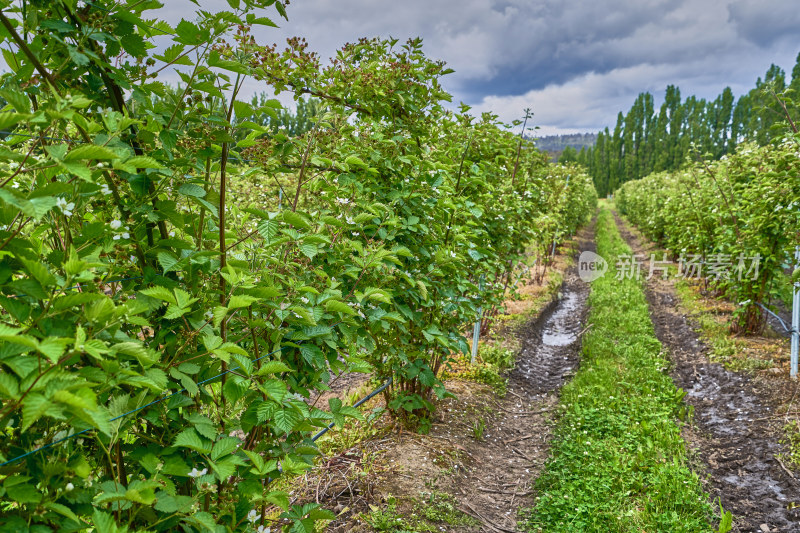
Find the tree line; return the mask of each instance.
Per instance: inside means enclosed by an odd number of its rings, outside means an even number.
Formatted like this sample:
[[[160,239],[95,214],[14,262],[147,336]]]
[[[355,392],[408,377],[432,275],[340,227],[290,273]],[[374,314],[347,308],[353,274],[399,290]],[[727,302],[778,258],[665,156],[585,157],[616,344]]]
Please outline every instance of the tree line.
[[[600,197],[613,192],[625,182],[643,177],[651,173],[678,169],[687,159],[708,158],[716,159],[733,152],[737,144],[747,139],[764,146],[773,138],[776,129],[790,127],[797,122],[800,112],[792,100],[800,90],[800,53],[788,83],[785,70],[774,64],[769,67],[763,79],[759,77],[750,91],[736,99],[730,87],[726,87],[713,101],[691,96],[682,99],[680,87],[668,85],[663,104],[656,111],[653,94],[646,92],[640,93],[627,113],[619,113],[613,130],[606,128],[598,134],[594,147],[583,148],[579,152],[565,151],[559,161],[575,161],[587,167]]]

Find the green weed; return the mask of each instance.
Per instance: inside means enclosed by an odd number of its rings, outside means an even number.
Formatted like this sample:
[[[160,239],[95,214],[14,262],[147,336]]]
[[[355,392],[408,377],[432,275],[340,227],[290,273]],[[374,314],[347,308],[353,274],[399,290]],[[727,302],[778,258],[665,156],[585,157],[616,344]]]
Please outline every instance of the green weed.
[[[488,363],[502,369],[512,368],[515,364],[516,360],[516,355],[514,351],[502,347],[502,346],[491,344],[479,344],[479,354],[480,358],[483,362]]]
[[[486,425],[485,419],[481,418],[474,422],[472,427],[473,437],[477,440],[482,440]]]

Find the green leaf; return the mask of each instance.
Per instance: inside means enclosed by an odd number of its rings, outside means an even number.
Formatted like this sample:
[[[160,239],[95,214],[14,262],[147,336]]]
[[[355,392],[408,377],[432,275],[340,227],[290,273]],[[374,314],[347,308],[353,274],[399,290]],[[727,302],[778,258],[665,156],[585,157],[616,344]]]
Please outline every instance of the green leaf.
[[[328,311],[334,312],[338,312],[353,316],[358,313],[352,308],[345,303],[339,300],[331,299],[325,302],[325,306]]]
[[[177,141],[177,136],[174,131],[165,129],[159,133],[159,137],[165,149],[170,152],[175,148]]]
[[[23,483],[6,487],[6,492],[11,499],[20,503],[39,503],[42,499],[42,494],[37,490],[35,486],[27,483]]]
[[[147,296],[165,301],[166,302],[175,304],[176,302],[177,304],[174,294],[166,288],[161,286],[154,286],[154,287],[142,290],[141,293]]]
[[[346,157],[345,162],[349,167],[356,167],[363,168],[367,166],[362,159],[354,155]]]
[[[190,196],[198,198],[204,197],[207,193],[203,188],[198,185],[190,183],[187,183],[180,186],[178,190],[178,193],[185,196]]]
[[[134,156],[125,161],[125,164],[130,165],[136,168],[147,169],[160,169],[164,168],[161,164],[152,157],[144,156]]]
[[[277,402],[282,402],[287,395],[287,390],[286,385],[284,382],[274,379],[264,381],[260,388],[272,399]]]
[[[69,173],[79,177],[84,181],[91,182],[91,170],[83,163],[75,161],[70,162],[60,162],[59,166]]]
[[[312,259],[317,255],[318,251],[317,245],[308,243],[306,243],[299,246],[300,251],[306,256],[310,259]]]
[[[19,385],[17,379],[13,375],[6,373],[0,373],[0,393],[3,397],[16,400],[19,396]]]
[[[136,33],[125,33],[120,39],[120,43],[125,51],[132,56],[138,58],[145,57],[147,53],[147,47],[142,36]]]
[[[120,353],[133,356],[138,360],[140,364],[146,368],[151,366],[158,361],[158,356],[151,350],[136,342],[122,342],[114,345],[113,349],[115,353]]]
[[[0,112],[0,129],[7,130],[13,126],[25,120],[31,116],[25,113],[5,112]]]
[[[263,362],[261,368],[257,370],[256,375],[264,375],[287,372],[293,371],[284,363],[279,361],[268,361],[264,363]]]
[[[41,394],[35,393],[30,393],[23,401],[23,409],[22,407],[23,418],[22,431],[25,431],[51,408],[51,402]]]
[[[48,358],[52,364],[56,364],[65,351],[66,344],[70,342],[70,339],[61,339],[50,337],[48,337],[38,343],[37,350]]]
[[[137,481],[133,481],[125,493],[125,499],[130,501],[148,506],[152,504],[155,499],[155,490],[151,487],[137,487],[133,485],[137,483]]]
[[[211,419],[203,415],[196,413],[191,413],[186,415],[186,419],[190,422],[198,433],[202,436],[212,441],[216,440],[218,433],[218,429]]]
[[[213,323],[215,328],[219,328],[222,322],[226,317],[228,312],[228,308],[223,306],[215,306],[213,310]]]
[[[70,509],[65,505],[54,502],[47,502],[42,505],[46,508],[53,511],[79,524],[82,523],[81,519]]]
[[[267,242],[271,242],[277,234],[279,229],[279,225],[277,221],[271,220],[263,220],[258,224],[257,228],[259,233]]]
[[[233,437],[224,437],[215,443],[211,453],[211,459],[215,461],[234,452],[242,442],[240,439]]]
[[[234,110],[237,118],[245,118],[251,116],[254,112],[252,107],[250,104],[236,100],[233,105],[234,105]]]
[[[265,500],[276,505],[287,512],[290,506],[290,501],[289,496],[286,492],[280,491],[274,491],[268,493],[264,496]]]
[[[204,453],[206,454],[211,452],[211,442],[201,438],[197,433],[194,428],[187,428],[178,434],[172,446],[190,448],[200,453]]]
[[[64,158],[64,162],[90,159],[107,160],[118,159],[120,156],[112,150],[104,146],[92,145],[82,145],[70,151]]]
[[[161,491],[155,494],[157,500],[154,506],[154,508],[158,511],[169,514],[178,513],[184,513],[188,512],[194,500],[189,496],[178,495],[173,496],[163,491]]]
[[[175,266],[179,264],[179,259],[172,254],[168,252],[164,251],[159,251],[157,254],[158,260],[162,267],[165,274],[173,270]]]
[[[291,211],[284,211],[282,216],[284,221],[299,229],[308,229],[311,225],[309,220],[304,216],[299,213]]]
[[[92,517],[92,521],[97,533],[120,533],[112,516],[97,509],[95,509]]]
[[[255,14],[249,13],[246,19],[249,24],[257,25],[261,25],[278,28],[278,26],[270,19],[266,17],[255,17]]]
[[[281,409],[276,411],[273,417],[273,425],[279,430],[287,434],[291,432],[293,429],[301,420],[300,414],[292,409]]]
[[[183,520],[189,523],[200,526],[210,533],[215,533],[217,530],[216,522],[211,514],[207,512],[194,512]]]
[[[179,38],[179,42],[189,45],[194,45],[201,44],[204,40],[208,32],[207,30],[203,31],[196,25],[185,20],[183,20],[175,27],[175,32]]]
[[[427,287],[421,280],[417,280],[416,284],[419,289],[423,299],[426,300],[428,299],[428,294]]]
[[[92,61],[86,55],[82,53],[74,46],[68,44],[68,52],[73,62],[78,65],[83,66],[89,65]]]
[[[227,305],[228,309],[231,309],[247,307],[260,300],[259,298],[253,296],[245,295],[233,295]]]
[[[199,389],[196,383],[188,376],[174,367],[170,369],[170,375],[175,379],[179,380],[181,384],[188,394],[193,397],[199,393]]]
[[[170,303],[163,317],[169,320],[173,320],[181,317],[192,310],[188,307],[181,307]]]
[[[44,287],[55,285],[56,283],[55,277],[51,274],[43,263],[36,261],[31,261],[20,257],[20,260],[23,264],[28,272]]]

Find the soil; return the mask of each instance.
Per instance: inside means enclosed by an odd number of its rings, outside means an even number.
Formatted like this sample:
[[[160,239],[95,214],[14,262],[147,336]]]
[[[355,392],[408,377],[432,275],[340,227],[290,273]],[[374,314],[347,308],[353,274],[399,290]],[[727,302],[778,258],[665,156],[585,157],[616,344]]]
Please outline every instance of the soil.
[[[794,401],[798,391],[798,385],[785,379],[769,379],[728,370],[718,363],[708,362],[708,351],[691,321],[679,311],[679,301],[671,281],[653,277],[647,283],[647,296],[657,336],[669,352],[673,366],[671,373],[675,385],[686,390],[685,402],[694,408],[693,424],[684,428],[684,437],[702,464],[696,465],[696,469],[707,474],[704,484],[714,503],[719,499],[723,507],[734,515],[733,532],[800,532],[800,475],[791,472],[776,455],[788,452],[780,442],[783,437],[781,416],[776,413],[786,410],[786,404]],[[621,234],[635,252],[649,254],[651,247],[616,216]]]
[[[434,501],[444,502],[473,519],[433,520],[437,531],[462,532],[516,532],[517,510],[535,505],[534,484],[548,457],[553,417],[557,407],[559,389],[574,373],[579,363],[579,351],[589,286],[578,279],[576,266],[571,266],[564,274],[564,281],[557,295],[544,310],[513,333],[520,348],[517,364],[508,376],[507,393],[501,398],[487,385],[456,379],[447,381],[447,388],[457,396],[441,402],[437,409],[428,436],[389,427],[378,436],[337,455],[310,471],[301,493],[295,493],[299,501],[316,501],[340,516],[326,528],[329,533],[372,531],[369,517],[387,510],[409,522],[426,516],[428,528]],[[577,257],[580,250],[595,250],[593,224],[581,231],[568,253]]]
[[[311,406],[318,407],[324,409],[328,409],[328,400],[334,397],[344,399],[351,394],[368,384],[373,374],[349,372],[345,370],[336,375],[331,372],[331,378],[328,384],[330,390],[319,392],[306,401]],[[367,394],[365,392],[362,396]]]

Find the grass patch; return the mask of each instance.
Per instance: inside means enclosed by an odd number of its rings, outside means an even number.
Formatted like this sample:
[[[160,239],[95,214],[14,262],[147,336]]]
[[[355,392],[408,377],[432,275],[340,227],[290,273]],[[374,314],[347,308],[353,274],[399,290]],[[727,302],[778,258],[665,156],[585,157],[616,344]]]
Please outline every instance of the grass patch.
[[[797,420],[793,420],[783,427],[785,436],[781,441],[781,443],[786,445],[788,449],[786,453],[779,454],[779,456],[783,461],[791,466],[793,470],[800,469],[800,424]]]
[[[633,532],[649,531],[690,532],[714,531],[710,524],[714,513],[697,475],[689,468],[684,444],[676,420],[686,410],[681,400],[684,393],[676,388],[664,370],[668,365],[654,331],[641,284],[636,280],[615,280],[615,257],[630,251],[620,237],[608,208],[599,215],[597,234],[598,252],[609,262],[610,270],[606,276],[594,282],[589,300],[592,328],[584,339],[581,368],[573,380],[562,389],[560,414],[553,444],[552,455],[537,483],[538,501],[534,508],[523,512],[525,530],[532,532],[574,532],[578,531]]]
[[[731,312],[726,309],[719,309],[719,302],[701,297],[698,288],[686,280],[681,279],[674,285],[682,306],[690,317],[698,324],[704,342],[710,348],[709,360],[720,363],[730,370],[737,372],[758,370],[772,367],[775,363],[768,359],[748,357],[748,345],[746,341],[732,336],[729,330],[729,320]]]
[[[395,498],[389,497],[385,506],[381,507],[373,506],[370,512],[362,517],[364,521],[377,531],[396,533],[437,532],[443,530],[443,525],[458,526],[473,526],[478,525],[478,521],[456,509],[453,497],[446,493],[437,491],[420,493],[420,499],[413,499],[411,516],[404,516],[398,509],[398,503]]]

